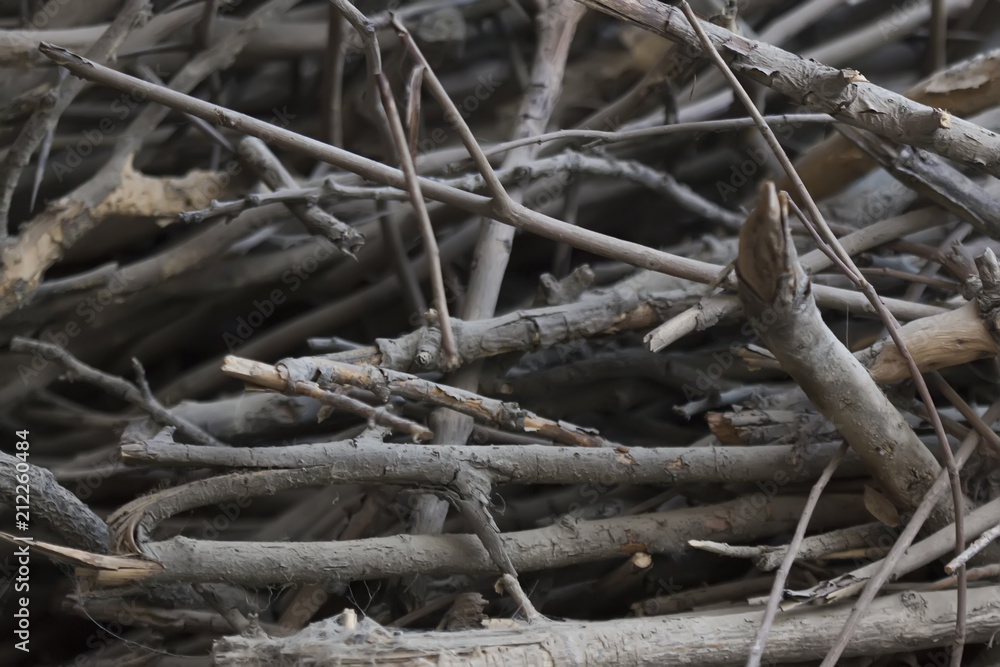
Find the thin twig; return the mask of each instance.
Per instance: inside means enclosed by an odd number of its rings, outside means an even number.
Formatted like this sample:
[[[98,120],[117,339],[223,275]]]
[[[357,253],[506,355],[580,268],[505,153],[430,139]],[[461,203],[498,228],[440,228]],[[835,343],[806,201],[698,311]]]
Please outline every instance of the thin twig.
[[[824,489],[849,449],[849,443],[845,440],[824,469],[820,477],[813,485],[792,539],[787,548],[787,552],[773,582],[766,609],[746,663],[748,667],[759,667],[767,637],[783,596],[784,586],[808,527],[809,521]]]
[[[417,64],[423,67],[423,79],[438,102],[445,111],[445,118],[449,120],[461,139],[481,175],[492,198],[494,213],[503,216],[508,214],[513,203],[497,176],[470,129],[465,122],[461,113],[452,100],[406,28],[394,15],[390,21],[411,57]]]
[[[424,200],[404,131],[389,83],[385,75],[380,72],[376,76],[376,80],[402,170],[407,182],[407,187],[421,231],[425,251],[429,264],[429,272],[435,306],[442,336],[442,344],[444,352],[444,363],[447,370],[458,367],[461,361],[458,355],[448,307],[441,267],[440,256],[433,228]]]
[[[966,549],[948,563],[944,568],[946,573],[950,574],[954,574],[957,569],[961,575],[961,571],[966,570],[966,563],[972,558],[979,553],[990,543],[1000,537],[1000,524],[985,532]]]
[[[11,342],[11,350],[15,352],[24,352],[40,354],[57,361],[70,372],[78,377],[99,387],[148,412],[157,422],[168,426],[172,426],[198,444],[208,446],[226,446],[222,442],[187,420],[170,412],[152,396],[147,394],[140,388],[119,377],[107,374],[80,361],[62,347],[53,344],[19,337],[15,337]],[[141,383],[145,383],[144,375],[139,378]]]
[[[924,404],[942,450],[951,487],[956,536],[956,549],[959,554],[964,546],[964,495],[962,491],[958,471],[941,418],[934,404],[928,388],[916,363],[902,338],[898,322],[887,310],[870,283],[855,280],[854,275],[839,261],[839,257],[830,252],[831,259],[836,258],[836,262],[847,277],[856,283],[876,309],[889,334],[904,360]],[[960,571],[956,618],[956,635],[954,653],[961,654],[965,635],[965,621],[964,604],[966,597],[963,577]],[[836,655],[827,667],[832,667],[845,646],[850,634],[842,634],[828,656]],[[805,225],[812,231],[811,222],[802,213],[793,201],[789,200],[789,205],[796,213]],[[863,611],[864,606],[859,602],[855,608],[855,612]],[[839,246],[839,242],[834,238],[834,244]],[[821,249],[828,249],[826,245],[821,245]],[[855,619],[854,613],[849,619]],[[849,629],[845,625],[844,632]]]
[[[851,258],[836,242],[836,238],[812,197],[808,191],[774,133],[768,125],[752,100],[726,62],[718,52],[702,26],[700,21],[686,0],[681,0],[679,6],[684,12],[704,49],[729,82],[735,94],[750,115],[790,180],[797,194],[802,200],[812,219],[819,228],[824,239],[830,244],[841,260],[862,283],[866,282]]]
[[[566,129],[504,142],[483,148],[484,154],[489,157],[523,146],[573,138],[596,140],[600,143],[618,143],[676,134],[735,131],[756,125],[756,120],[752,118],[734,118],[730,119],[680,123],[633,130],[607,131],[584,129]],[[769,125],[828,124],[834,123],[835,119],[826,114],[781,114],[765,116],[765,120]]]
[[[839,260],[845,273],[864,293],[881,318],[904,359],[922,399],[927,406],[935,433],[941,444],[952,488],[956,528],[956,542],[962,544],[962,517],[964,510],[964,500],[957,470],[943,426],[927,387],[917,366],[900,335],[898,322],[886,309],[880,298],[838,241],[780,144],[751,99],[716,49],[686,0],[681,0],[680,6],[705,49],[729,81],[737,97],[755,120],[760,131],[783,167],[810,214],[822,237],[829,245],[831,251]],[[831,667],[846,647],[851,632],[865,606],[860,601],[851,616],[849,623],[824,661],[823,667]],[[965,635],[964,590],[960,585],[956,621],[955,652],[960,654]],[[805,216],[800,215],[804,223],[808,224]]]

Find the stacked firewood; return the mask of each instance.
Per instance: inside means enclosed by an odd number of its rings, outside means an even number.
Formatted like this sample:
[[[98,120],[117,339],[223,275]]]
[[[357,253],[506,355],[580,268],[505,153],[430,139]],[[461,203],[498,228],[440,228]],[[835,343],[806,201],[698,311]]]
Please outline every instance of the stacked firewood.
[[[992,429],[1000,414],[1000,212],[999,5],[983,1],[708,0],[670,4],[649,0],[244,1],[32,0],[0,3],[0,402],[7,443],[0,454],[0,599],[4,606],[3,664],[691,664],[996,664],[1000,564],[1000,437]]]

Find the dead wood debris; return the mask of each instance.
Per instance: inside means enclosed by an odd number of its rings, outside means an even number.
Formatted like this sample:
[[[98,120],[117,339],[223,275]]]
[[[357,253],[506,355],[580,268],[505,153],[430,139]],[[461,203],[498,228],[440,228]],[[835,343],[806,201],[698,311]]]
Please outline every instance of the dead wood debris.
[[[0,456],[0,600],[9,612],[30,594],[30,653],[0,645],[1,664],[302,664],[805,664],[994,664],[998,575],[1000,354],[1000,137],[997,3],[957,0],[897,4],[819,0],[565,0],[452,2],[32,0],[0,3],[0,414],[10,437]],[[30,592],[14,586],[30,534]]]

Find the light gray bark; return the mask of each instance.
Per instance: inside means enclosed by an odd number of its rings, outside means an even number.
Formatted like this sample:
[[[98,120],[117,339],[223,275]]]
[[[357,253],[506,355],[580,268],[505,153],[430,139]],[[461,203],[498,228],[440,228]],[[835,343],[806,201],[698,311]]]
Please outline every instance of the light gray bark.
[[[495,625],[494,629],[447,632],[393,633],[366,619],[347,632],[337,617],[312,626],[293,638],[256,640],[233,636],[215,643],[212,663],[221,667],[312,663],[347,665],[393,665],[408,664],[485,667],[506,664],[545,665],[604,665],[660,667],[664,665],[710,666],[743,664],[763,612],[750,610],[722,615],[687,615],[594,622]],[[954,633],[955,607],[953,591],[926,593],[905,593],[885,596],[875,601],[853,635],[845,657],[932,649],[942,665],[948,658],[941,647]],[[802,607],[779,615],[770,633],[765,659],[770,662],[811,661],[824,654],[850,610],[849,604],[830,607]],[[993,586],[969,590],[968,641],[987,642],[1000,626],[999,587]]]

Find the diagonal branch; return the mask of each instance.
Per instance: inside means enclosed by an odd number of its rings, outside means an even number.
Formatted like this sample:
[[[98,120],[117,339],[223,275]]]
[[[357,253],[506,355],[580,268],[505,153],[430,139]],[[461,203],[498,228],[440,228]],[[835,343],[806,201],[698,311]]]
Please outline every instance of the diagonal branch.
[[[847,69],[840,70],[802,57],[766,43],[738,36],[721,27],[702,21],[701,25],[716,49],[726,54],[729,66],[737,73],[766,86],[815,111],[828,113],[836,119],[890,139],[906,137],[909,143],[965,165],[1000,177],[1000,136],[978,125],[948,115],[869,82],[858,71]],[[681,10],[656,0],[579,0],[587,6],[672,40],[698,45],[698,37]]]

